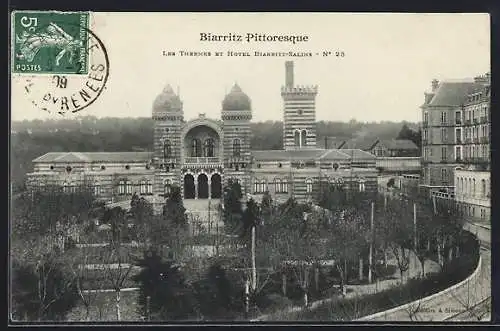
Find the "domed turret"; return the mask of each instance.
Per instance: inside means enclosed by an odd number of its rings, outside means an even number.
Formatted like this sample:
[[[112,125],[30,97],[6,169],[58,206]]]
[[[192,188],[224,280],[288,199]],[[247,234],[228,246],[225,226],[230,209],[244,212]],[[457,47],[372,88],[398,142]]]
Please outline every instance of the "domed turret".
[[[230,111],[251,110],[251,101],[249,97],[242,91],[238,84],[235,84],[232,88],[229,94],[227,94],[222,103],[222,110],[226,111]]]
[[[159,95],[155,98],[153,105],[153,115],[158,113],[169,112],[173,112],[182,111],[182,103],[178,95],[175,93],[170,85],[167,85]]]

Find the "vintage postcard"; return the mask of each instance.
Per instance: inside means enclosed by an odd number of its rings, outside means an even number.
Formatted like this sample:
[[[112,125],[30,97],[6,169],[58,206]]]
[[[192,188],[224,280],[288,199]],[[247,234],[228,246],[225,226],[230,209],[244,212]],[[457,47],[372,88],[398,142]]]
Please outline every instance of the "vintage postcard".
[[[11,12],[11,79],[9,316],[12,323],[118,322],[171,323],[293,322],[485,322],[496,318],[491,309],[490,22],[489,14],[295,13],[195,13],[17,11]]]

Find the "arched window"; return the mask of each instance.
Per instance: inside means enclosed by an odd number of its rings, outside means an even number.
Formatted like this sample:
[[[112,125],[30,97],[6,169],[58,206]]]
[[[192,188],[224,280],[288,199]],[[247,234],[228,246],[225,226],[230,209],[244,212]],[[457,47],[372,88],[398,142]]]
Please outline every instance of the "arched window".
[[[66,182],[64,182],[63,185],[63,191],[64,193],[68,193],[69,191],[69,184]]]
[[[201,143],[199,139],[196,138],[192,140],[191,153],[191,157],[200,157],[201,155]]]
[[[132,194],[132,183],[128,180],[127,179],[125,184],[126,194]]]
[[[365,192],[365,182],[364,180],[360,180],[359,185],[359,191],[361,192]]]
[[[145,180],[141,180],[140,183],[140,194],[146,194],[146,188],[147,190],[146,182]]]
[[[482,179],[481,182],[481,193],[482,197],[486,197],[486,183],[485,179]]]
[[[472,182],[470,177],[468,180],[468,194],[470,197],[472,190]]]
[[[461,177],[460,180],[460,184],[461,188],[460,193],[463,195],[465,195],[465,190],[463,177]]]
[[[280,193],[282,192],[282,188],[281,181],[279,178],[276,178],[275,181],[275,191],[276,193]]]
[[[75,183],[71,182],[70,185],[70,191],[71,193],[75,193],[77,191],[77,187]]]
[[[267,182],[264,178],[261,183],[261,189],[262,187],[261,192],[263,193],[267,191],[268,191],[267,184]]]
[[[254,193],[259,193],[260,185],[260,183],[258,179],[255,179],[254,182]]]
[[[301,133],[301,147],[306,146],[307,144],[307,132],[306,130],[302,130]]]
[[[296,130],[294,136],[294,143],[296,147],[300,147],[300,131]]]
[[[474,177],[473,181],[472,192],[472,196],[474,196],[475,198],[476,192],[476,181]]]
[[[282,187],[281,192],[283,193],[287,193],[288,191],[288,184],[287,179],[283,179],[282,183]]]
[[[215,144],[213,139],[211,138],[209,138],[205,140],[204,147],[204,156],[207,157],[214,157],[214,148]]]
[[[147,189],[146,193],[149,194],[153,194],[153,186],[152,182],[148,180],[147,183]]]
[[[164,145],[164,158],[167,159],[172,157],[172,155],[171,142],[169,140],[165,140]]]
[[[165,179],[164,186],[164,195],[166,196],[170,194],[171,190],[171,181],[172,180],[168,179],[166,181]]]
[[[313,190],[312,179],[307,179],[306,182],[306,193],[312,193]]]
[[[240,157],[241,152],[241,148],[240,141],[239,139],[234,139],[233,142],[233,156],[236,157]]]
[[[101,192],[100,191],[101,188],[99,183],[95,183],[94,186],[94,194],[95,196],[99,196]]]

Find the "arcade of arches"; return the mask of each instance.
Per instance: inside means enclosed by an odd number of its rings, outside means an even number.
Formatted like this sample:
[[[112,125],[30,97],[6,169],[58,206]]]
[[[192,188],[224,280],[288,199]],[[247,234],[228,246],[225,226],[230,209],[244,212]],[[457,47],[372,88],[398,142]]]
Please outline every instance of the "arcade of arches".
[[[192,174],[188,174],[184,175],[184,199],[206,199],[211,198],[216,199],[220,199],[222,195],[222,179],[219,173],[215,173],[209,176],[205,173],[201,173],[195,176]]]

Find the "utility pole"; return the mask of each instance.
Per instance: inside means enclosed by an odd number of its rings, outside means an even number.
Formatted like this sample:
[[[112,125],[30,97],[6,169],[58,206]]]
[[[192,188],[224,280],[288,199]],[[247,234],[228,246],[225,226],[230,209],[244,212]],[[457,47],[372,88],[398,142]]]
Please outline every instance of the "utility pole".
[[[255,225],[253,225],[252,228],[252,241],[251,245],[252,263],[252,291],[255,292],[257,283],[256,276],[256,270],[255,251]]]
[[[413,213],[414,215],[413,219],[414,243],[414,247],[416,251],[418,245],[417,238],[417,206],[415,202],[413,205]]]
[[[208,204],[208,221],[209,235],[211,232],[211,216],[210,218],[211,214],[210,215],[211,207],[211,198],[209,195]]]
[[[368,279],[369,283],[372,283],[372,276],[373,256],[373,251],[374,231],[374,203],[372,200],[371,205],[371,210],[370,227],[370,231],[371,239],[369,249],[369,260]]]
[[[245,305],[245,319],[248,319],[249,311],[249,283],[248,278],[245,282],[245,295],[244,299]]]
[[[414,251],[416,255],[418,245],[417,236],[417,206],[415,201],[413,204],[413,219],[414,245]],[[417,266],[417,258],[415,255],[414,260],[414,267],[416,270]]]
[[[216,236],[215,240],[216,244],[215,246],[216,250],[216,256],[219,256],[219,222],[221,221],[222,215],[222,211],[223,210],[219,209],[219,218],[220,219],[216,220]]]

